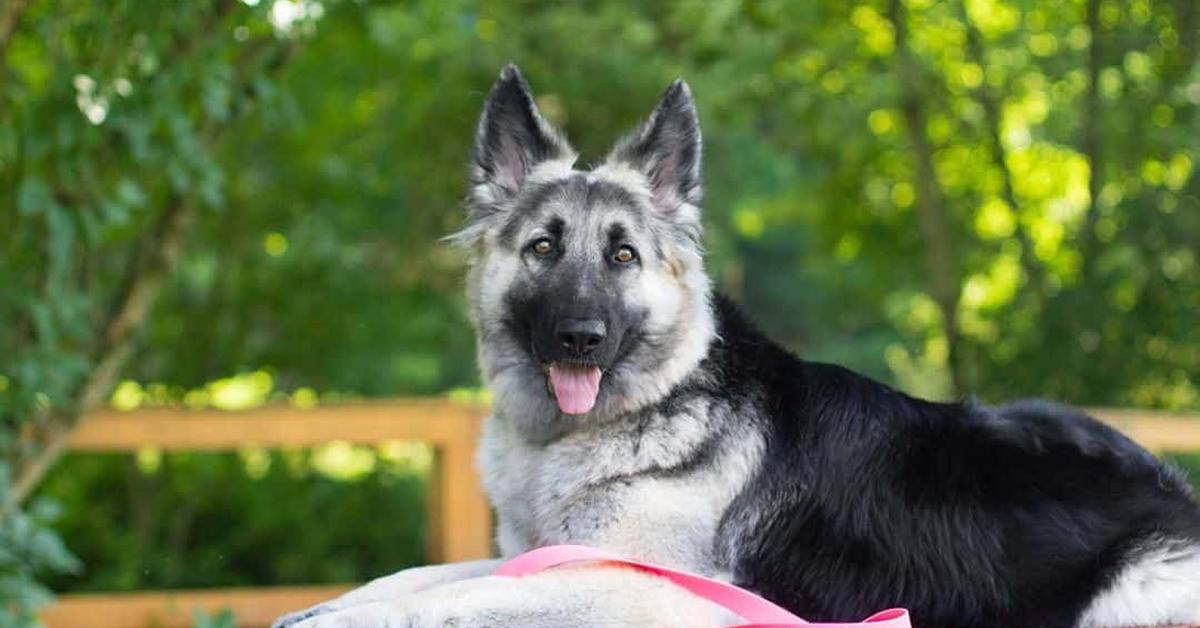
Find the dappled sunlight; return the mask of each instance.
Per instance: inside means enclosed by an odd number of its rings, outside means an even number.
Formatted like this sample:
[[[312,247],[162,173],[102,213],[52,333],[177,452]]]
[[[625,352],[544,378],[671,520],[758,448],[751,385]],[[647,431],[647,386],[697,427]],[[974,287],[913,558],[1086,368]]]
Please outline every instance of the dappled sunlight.
[[[324,14],[324,5],[316,0],[270,0],[269,20],[279,34],[283,35],[294,36],[298,34],[311,35],[315,32],[315,24]]]
[[[883,16],[874,9],[865,5],[859,5],[851,12],[851,22],[863,32],[860,40],[866,52],[876,55],[888,55],[894,51],[894,33],[891,23]]]
[[[364,446],[356,446],[344,441],[335,441],[318,447],[313,451],[312,462],[313,469],[328,477],[344,481],[352,481],[366,476],[374,470],[377,458],[372,450]]]
[[[252,373],[242,374],[212,382],[206,386],[209,404],[213,407],[223,410],[243,410],[264,405],[274,388],[274,379],[269,372],[259,370]]]
[[[297,387],[289,393],[278,389],[272,369],[260,369],[255,371],[239,373],[212,381],[198,387],[189,389],[157,382],[144,384],[131,380],[123,380],[115,388],[109,399],[110,405],[117,410],[129,411],[144,407],[181,406],[191,409],[212,408],[225,411],[242,411],[261,407],[272,402],[287,403],[296,408],[311,409],[324,402],[333,403],[352,401],[358,398],[357,394],[335,391],[320,393],[314,388],[305,386]]]
[[[948,343],[943,331],[941,314],[935,302],[926,294],[914,292],[904,293],[893,293],[885,305],[889,316],[910,337],[915,337],[919,341],[912,345],[893,343],[887,346],[884,353],[886,364],[901,387],[923,397],[938,399],[945,399],[953,396],[948,365]]]
[[[464,227],[464,185],[481,104],[504,62],[522,65],[544,115],[570,136],[582,168],[599,162],[677,76],[688,80],[703,126],[703,247],[715,287],[740,304],[750,319],[801,357],[843,364],[910,393],[939,399],[1045,397],[1091,407],[1200,408],[1200,221],[1200,43],[1190,0],[801,2],[670,2],[520,3],[418,0],[396,3],[314,0],[201,2],[116,1],[101,3],[9,2],[0,31],[0,191],[0,273],[0,471],[0,498],[18,506],[9,520],[46,540],[45,555],[13,553],[0,533],[0,554],[18,557],[0,572],[0,617],[36,598],[38,577],[61,589],[353,580],[383,569],[365,543],[390,547],[390,560],[421,562],[426,481],[440,466],[429,443],[379,442],[317,430],[322,445],[242,446],[214,455],[135,443],[121,456],[71,454],[64,471],[37,490],[88,411],[127,426],[149,415],[183,421],[198,412],[222,425],[279,414],[312,422],[322,410],[356,412],[387,399],[424,398],[473,418],[493,399],[480,383],[470,301],[462,293],[467,256],[439,239]],[[69,555],[50,525],[87,559],[86,573],[74,576]],[[294,512],[325,515],[332,523],[297,527]],[[43,504],[39,490],[67,505],[60,514]],[[238,562],[263,547],[263,561]],[[310,555],[284,553],[284,540]]]
[[[986,272],[969,276],[964,283],[961,306],[965,312],[977,312],[1000,309],[1011,302],[1017,294],[1023,278],[1017,254],[1007,253],[996,257]]]
[[[946,362],[945,340],[930,338],[919,350],[913,351],[898,343],[893,343],[886,348],[884,357],[888,366],[899,385],[913,394],[932,399],[946,399],[951,397],[951,385]]]
[[[997,198],[992,198],[981,205],[975,217],[974,224],[975,231],[980,238],[986,240],[1001,240],[1012,236],[1016,228],[1016,215],[1004,200]]]
[[[990,38],[997,38],[1010,32],[1017,28],[1021,22],[1021,12],[1009,3],[1001,0],[968,0],[966,4],[968,16],[975,22],[983,33]]]

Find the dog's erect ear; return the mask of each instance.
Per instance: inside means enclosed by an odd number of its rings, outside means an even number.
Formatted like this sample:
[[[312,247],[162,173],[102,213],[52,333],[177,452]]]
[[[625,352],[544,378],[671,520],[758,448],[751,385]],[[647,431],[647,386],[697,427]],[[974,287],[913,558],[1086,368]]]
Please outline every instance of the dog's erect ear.
[[[656,207],[665,212],[675,212],[685,204],[695,205],[701,199],[701,134],[697,111],[690,89],[682,79],[677,79],[668,88],[649,118],[637,131],[618,142],[607,162],[625,164],[641,172],[647,178]]]
[[[510,64],[504,68],[489,95],[478,126],[471,173],[473,199],[480,209],[491,208],[515,196],[529,174],[538,164],[550,160],[573,159],[575,155],[566,140],[540,114],[527,83],[517,66]]]

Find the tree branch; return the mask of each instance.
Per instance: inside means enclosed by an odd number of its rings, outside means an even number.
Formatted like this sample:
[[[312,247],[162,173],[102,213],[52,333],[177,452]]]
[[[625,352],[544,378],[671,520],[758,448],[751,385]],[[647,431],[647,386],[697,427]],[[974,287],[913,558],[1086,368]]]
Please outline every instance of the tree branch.
[[[128,286],[118,308],[110,317],[103,336],[103,343],[96,365],[79,394],[78,405],[85,412],[101,405],[115,381],[119,368],[130,347],[131,332],[143,324],[152,305],[156,302],[164,280],[177,263],[187,231],[195,212],[193,203],[175,196],[159,218],[152,241],[157,244],[156,248]]]
[[[7,49],[13,35],[16,31],[24,14],[30,5],[30,0],[9,0],[7,5],[0,15],[0,65],[2,65],[7,52]]]
[[[1190,70],[1195,64],[1200,56],[1200,3],[1195,0],[1184,0],[1179,3],[1178,13],[1180,40],[1181,55],[1183,59],[1182,64],[1186,70]]]
[[[1101,28],[1099,16],[1100,0],[1088,0],[1086,4],[1086,20],[1090,38],[1087,60],[1088,84],[1084,99],[1082,139],[1083,153],[1089,167],[1089,202],[1086,210],[1082,236],[1081,252],[1083,261],[1082,278],[1085,283],[1091,281],[1094,268],[1097,239],[1095,230],[1099,215],[1099,202],[1104,183],[1104,166],[1100,133],[1101,121],[1101,100],[1099,82],[1102,60]]]
[[[1002,184],[1001,197],[1017,215],[1015,234],[1021,245],[1021,263],[1028,280],[1035,285],[1041,283],[1041,266],[1035,255],[1033,241],[1026,228],[1020,220],[1020,205],[1015,196],[1012,173],[1007,163],[1007,151],[1000,136],[1001,122],[1000,102],[991,91],[986,78],[987,74],[981,34],[970,18],[965,2],[959,2],[959,8],[966,31],[967,41],[967,57],[982,70],[984,78],[973,93],[984,112],[987,139],[990,145],[993,164],[1002,174],[1001,180]]]
[[[913,149],[916,174],[916,203],[918,220],[925,244],[925,258],[929,282],[929,290],[941,313],[943,329],[948,345],[948,363],[954,395],[961,395],[967,388],[958,367],[959,337],[957,326],[957,309],[961,292],[961,284],[958,258],[950,232],[944,204],[944,194],[937,179],[932,148],[926,135],[926,118],[919,88],[920,79],[913,53],[909,47],[906,17],[902,0],[890,0],[888,14],[894,29],[897,58],[896,79],[900,97],[900,107],[904,115],[909,139]]]
[[[44,445],[35,455],[18,468],[8,501],[0,506],[0,520],[6,518],[26,499],[65,450],[79,418],[85,413],[102,405],[118,379],[120,371],[134,347],[134,331],[143,325],[160,294],[164,283],[178,261],[195,209],[192,200],[173,194],[157,221],[146,247],[147,254],[136,256],[99,333],[99,343],[94,355],[95,365],[78,390],[72,405],[50,415],[43,423],[40,440]],[[278,71],[294,54],[297,46],[293,41],[278,55],[270,57],[269,70]],[[203,143],[211,143],[224,128],[205,122],[199,133]],[[218,5],[216,20],[236,6],[236,0],[222,0]],[[186,49],[194,52],[199,47],[187,44]],[[243,57],[243,63],[250,63],[251,57]]]
[[[43,438],[46,445],[36,456],[18,470],[10,495],[10,501],[0,512],[1,519],[25,499],[40,482],[44,475],[63,452],[79,416],[102,405],[118,378],[120,369],[133,348],[132,331],[143,324],[153,304],[157,301],[165,279],[177,263],[187,231],[195,211],[193,203],[175,196],[160,216],[155,229],[153,254],[137,268],[129,285],[104,327],[101,345],[96,355],[96,364],[80,389],[72,407],[51,417]]]

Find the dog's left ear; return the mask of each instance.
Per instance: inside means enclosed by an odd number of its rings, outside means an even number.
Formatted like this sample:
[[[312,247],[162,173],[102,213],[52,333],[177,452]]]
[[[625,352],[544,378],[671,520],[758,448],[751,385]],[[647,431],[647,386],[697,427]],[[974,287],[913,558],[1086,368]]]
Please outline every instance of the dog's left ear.
[[[649,118],[637,131],[618,142],[607,161],[627,165],[641,172],[648,180],[654,204],[661,212],[674,213],[687,205],[695,206],[702,197],[701,174],[701,133],[697,110],[689,86],[681,79],[677,79],[668,88]]]
[[[529,87],[516,65],[509,64],[504,68],[489,95],[478,125],[471,174],[473,187],[472,196],[477,210],[490,211],[516,195],[532,170],[540,163],[551,160],[574,160],[575,154],[563,136],[541,116]]]

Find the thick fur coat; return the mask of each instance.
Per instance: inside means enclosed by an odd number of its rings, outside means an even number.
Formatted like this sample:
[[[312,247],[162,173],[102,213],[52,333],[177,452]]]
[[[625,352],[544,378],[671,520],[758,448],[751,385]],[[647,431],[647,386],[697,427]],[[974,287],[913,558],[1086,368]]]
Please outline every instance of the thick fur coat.
[[[1077,411],[1047,402],[1027,401],[997,407],[918,400],[841,367],[799,360],[756,331],[732,303],[710,291],[700,249],[700,129],[688,86],[675,82],[643,126],[621,141],[601,167],[574,170],[575,152],[540,115],[521,73],[509,66],[490,94],[477,132],[468,226],[454,238],[473,261],[468,281],[482,370],[496,401],[479,452],[482,475],[499,517],[499,546],[505,556],[554,542],[589,544],[735,582],[815,621],[851,621],[887,607],[906,606],[920,628],[1009,626],[1102,627],[1200,624],[1200,510],[1185,479],[1122,435]],[[379,580],[342,598],[281,620],[279,625],[520,626],[721,626],[738,619],[646,574],[604,566],[556,571],[520,580],[489,577],[494,560],[405,571]]]

